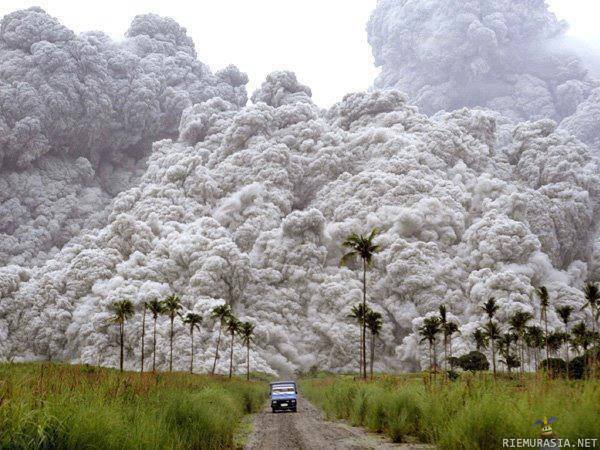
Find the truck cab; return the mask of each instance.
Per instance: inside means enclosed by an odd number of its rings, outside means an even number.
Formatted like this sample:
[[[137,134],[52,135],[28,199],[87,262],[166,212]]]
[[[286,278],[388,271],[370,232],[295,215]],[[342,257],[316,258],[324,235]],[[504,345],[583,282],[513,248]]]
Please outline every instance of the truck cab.
[[[270,395],[271,405],[273,413],[280,411],[288,411],[297,412],[297,387],[295,381],[282,381],[270,383]]]

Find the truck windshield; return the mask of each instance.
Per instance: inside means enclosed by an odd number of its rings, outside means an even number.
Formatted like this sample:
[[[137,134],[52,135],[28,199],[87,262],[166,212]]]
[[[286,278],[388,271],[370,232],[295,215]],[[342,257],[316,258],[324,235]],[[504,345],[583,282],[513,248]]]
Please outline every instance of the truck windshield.
[[[278,387],[273,387],[272,392],[275,394],[294,394],[296,389],[292,386],[276,386]]]

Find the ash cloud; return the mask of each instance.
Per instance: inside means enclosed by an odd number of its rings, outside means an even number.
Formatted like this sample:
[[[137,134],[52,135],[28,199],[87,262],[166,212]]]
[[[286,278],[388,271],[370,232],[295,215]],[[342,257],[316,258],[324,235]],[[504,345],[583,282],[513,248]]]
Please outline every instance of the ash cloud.
[[[594,54],[576,46],[564,35],[568,25],[550,12],[545,1],[500,0],[491,2],[485,1],[438,0],[429,2],[409,0],[380,0],[370,19],[367,27],[369,42],[372,47],[376,65],[381,67],[381,73],[375,82],[375,88],[394,88],[407,92],[412,100],[427,114],[464,107],[482,107],[497,111],[514,122],[550,118],[600,153],[599,134],[598,98],[600,82],[593,73],[600,59]]]
[[[139,184],[118,194],[108,212],[107,225],[80,234],[40,267],[27,269],[12,265],[0,271],[2,348],[4,357],[48,358],[108,365],[117,365],[116,329],[106,321],[108,305],[117,299],[131,298],[139,309],[142,301],[177,292],[187,308],[207,316],[216,303],[230,302],[238,316],[257,324],[257,337],[251,357],[252,366],[261,371],[285,373],[316,367],[347,371],[356,368],[359,328],[347,319],[350,307],[361,299],[361,284],[353,270],[339,267],[340,243],[349,232],[379,228],[381,249],[369,274],[369,302],[385,316],[378,369],[419,368],[425,355],[413,334],[423,317],[444,301],[463,326],[465,338],[455,338],[455,350],[466,349],[469,330],[480,324],[479,301],[493,295],[501,300],[501,318],[522,307],[533,311],[532,285],[545,282],[550,288],[555,302],[581,306],[583,302],[574,287],[598,268],[598,251],[590,231],[600,206],[598,163],[586,146],[548,120],[499,127],[497,113],[463,109],[430,117],[420,114],[401,92],[389,91],[349,94],[326,112],[312,103],[309,89],[288,72],[270,74],[254,96],[256,103],[240,108],[227,99],[210,99],[184,109],[179,126],[179,138],[156,141]],[[207,319],[200,341],[197,370],[209,370],[218,334],[217,325]],[[127,367],[138,368],[141,314],[127,323]],[[188,336],[185,327],[177,322],[175,338],[176,367],[187,368]],[[165,369],[168,343],[168,321],[159,319],[158,363]],[[549,313],[550,327],[560,326],[558,319]],[[503,132],[508,141],[502,148],[496,143]],[[217,370],[227,371],[227,362],[222,358]]]
[[[6,15],[0,22],[0,229],[0,263],[40,264],[82,230],[102,223],[106,216],[101,212],[117,193],[134,185],[144,171],[145,161],[154,140],[176,136],[182,111],[194,104],[219,96],[239,107],[246,103],[246,76],[232,65],[214,74],[197,58],[192,40],[174,20],[151,14],[136,16],[122,41],[114,42],[102,32],[76,34],[40,8],[35,7]]]

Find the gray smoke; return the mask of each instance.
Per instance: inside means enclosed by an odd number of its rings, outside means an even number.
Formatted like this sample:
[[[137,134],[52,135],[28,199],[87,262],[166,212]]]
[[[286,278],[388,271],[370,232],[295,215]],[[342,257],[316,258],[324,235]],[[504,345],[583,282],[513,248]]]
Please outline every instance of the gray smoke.
[[[380,0],[368,23],[368,38],[373,50],[376,65],[381,67],[381,73],[375,83],[375,88],[396,88],[408,93],[412,100],[427,114],[464,107],[483,107],[497,111],[513,122],[550,118],[600,153],[600,98],[599,81],[589,74],[588,66],[597,67],[599,59],[595,54],[593,63],[585,61],[564,36],[567,24],[559,20],[549,10],[544,0],[504,0],[490,1],[438,0],[425,2],[416,0]]]
[[[531,286],[542,282],[551,288],[553,303],[573,303],[580,319],[583,300],[574,288],[600,267],[590,230],[600,208],[599,167],[586,146],[547,120],[510,126],[507,143],[500,148],[497,114],[465,109],[428,117],[418,113],[402,93],[390,91],[350,94],[326,112],[312,103],[309,90],[290,72],[272,73],[253,96],[257,103],[241,108],[226,99],[211,99],[184,109],[177,138],[156,142],[139,185],[116,195],[106,226],[80,234],[40,268],[8,267],[0,271],[2,350],[5,357],[49,358],[109,365],[117,364],[116,328],[107,321],[110,302],[131,297],[139,311],[143,301],[176,292],[187,308],[208,316],[211,308],[224,301],[231,303],[237,315],[258,325],[250,362],[255,369],[284,373],[317,367],[341,370],[356,369],[359,328],[347,319],[350,307],[361,299],[361,284],[354,270],[339,267],[340,243],[351,231],[382,230],[377,241],[382,247],[369,274],[369,303],[385,315],[378,369],[418,368],[424,353],[413,333],[423,317],[444,301],[462,325],[464,338],[455,339],[455,351],[467,349],[469,332],[482,321],[477,303],[491,295],[501,299],[501,319],[517,308],[535,309]],[[196,358],[198,371],[210,368],[219,326],[207,319]],[[127,324],[128,368],[139,367],[140,313]],[[177,321],[175,334],[176,368],[186,368],[189,348],[187,329]],[[158,362],[165,369],[168,344],[168,320],[159,320]],[[241,366],[244,354],[236,343],[236,364]],[[218,370],[227,371],[227,360],[221,359]],[[551,328],[561,323],[549,314]]]
[[[7,14],[0,22],[0,264],[12,263],[27,264],[42,262],[83,229],[96,226],[105,220],[104,208],[117,193],[133,185],[141,177],[152,142],[158,139],[176,136],[182,111],[192,105],[218,96],[237,106],[245,105],[247,76],[232,66],[214,74],[197,58],[192,40],[174,20],[150,14],[136,16],[123,41],[115,42],[101,32],[76,34],[38,7]]]

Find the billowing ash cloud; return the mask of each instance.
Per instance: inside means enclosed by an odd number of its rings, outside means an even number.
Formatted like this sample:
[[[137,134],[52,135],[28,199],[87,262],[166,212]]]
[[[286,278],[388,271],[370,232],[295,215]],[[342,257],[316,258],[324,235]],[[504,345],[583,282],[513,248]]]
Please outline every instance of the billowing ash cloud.
[[[180,122],[178,138],[156,142],[139,184],[117,195],[108,213],[107,225],[80,234],[41,267],[26,269],[15,265],[0,269],[0,348],[5,357],[26,356],[113,365],[117,364],[116,327],[107,321],[109,303],[130,297],[139,309],[145,300],[177,292],[187,308],[207,316],[212,307],[222,301],[230,302],[239,317],[257,324],[257,338],[251,355],[253,367],[268,371],[288,372],[313,367],[348,370],[357,368],[358,327],[346,318],[351,306],[361,298],[361,283],[352,268],[339,268],[340,243],[349,232],[365,232],[376,226],[381,232],[377,241],[382,247],[369,274],[369,302],[385,316],[378,368],[418,368],[422,351],[413,333],[422,318],[444,301],[463,325],[463,336],[455,340],[455,351],[465,350],[471,330],[483,320],[477,304],[492,295],[499,299],[501,320],[517,308],[534,310],[533,285],[548,284],[553,304],[574,303],[576,320],[583,317],[581,296],[575,289],[590,275],[600,276],[600,249],[591,232],[600,207],[600,169],[589,148],[547,119],[503,127],[501,137],[496,113],[462,109],[428,117],[417,112],[404,95],[394,90],[351,94],[325,112],[312,103],[309,89],[288,72],[272,73],[253,96],[256,103],[240,109],[230,97],[210,99],[185,108]],[[209,369],[219,329],[208,319],[199,340],[198,370]],[[139,312],[127,325],[128,368],[138,367],[142,317]],[[186,368],[189,348],[186,327],[176,323],[176,368]],[[159,366],[166,368],[168,321],[159,319]],[[185,40],[161,41],[157,45],[187,45]],[[558,327],[559,320],[549,312],[550,327]],[[237,365],[244,355],[237,346]],[[218,370],[228,368],[224,358]]]
[[[567,44],[564,35],[567,25],[550,12],[545,0],[504,0],[488,1],[438,0],[425,2],[416,0],[380,0],[368,23],[368,35],[376,63],[382,70],[375,83],[375,88],[396,88],[408,93],[413,101],[427,114],[464,107],[483,107],[498,111],[512,121],[550,119],[560,122],[564,119],[563,127],[600,153],[600,117],[598,113],[600,106],[600,83],[589,75],[586,64]]]
[[[144,171],[144,161],[154,140],[176,136],[182,110],[217,96],[239,107],[246,103],[246,76],[233,65],[215,74],[197,59],[192,40],[175,21],[150,14],[136,16],[123,41],[115,42],[101,32],[76,34],[38,7],[7,14],[0,22],[0,263],[28,264],[42,262],[82,229],[102,223],[106,216],[100,213],[115,194],[131,186]]]

